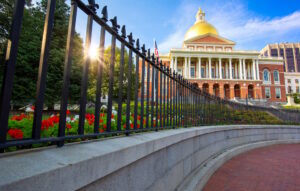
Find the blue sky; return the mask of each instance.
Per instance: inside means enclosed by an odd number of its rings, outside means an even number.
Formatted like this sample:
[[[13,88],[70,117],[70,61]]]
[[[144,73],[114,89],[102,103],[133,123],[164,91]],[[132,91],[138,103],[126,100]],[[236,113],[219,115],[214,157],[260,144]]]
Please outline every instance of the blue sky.
[[[108,5],[108,17],[117,16],[120,25],[125,24],[128,32],[132,32],[135,38],[139,38],[141,43],[145,43],[147,48],[153,49],[153,39],[156,39],[160,52],[167,53],[170,48],[177,48],[181,47],[185,32],[192,26],[195,21],[195,14],[200,6],[206,14],[206,20],[216,27],[220,35],[236,42],[236,49],[247,50],[259,50],[264,47],[267,43],[288,42],[300,42],[300,0],[284,0],[286,1],[273,0],[178,0],[95,0],[100,6],[100,10],[104,5]],[[85,30],[86,17],[79,12],[76,30],[84,36]],[[98,44],[100,27],[94,27],[93,43]],[[101,10],[97,11],[100,16]]]

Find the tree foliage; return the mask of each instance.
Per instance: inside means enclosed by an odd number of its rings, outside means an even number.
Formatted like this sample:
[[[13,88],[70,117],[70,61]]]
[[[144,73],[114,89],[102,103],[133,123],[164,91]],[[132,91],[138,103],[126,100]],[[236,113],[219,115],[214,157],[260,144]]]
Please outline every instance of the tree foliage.
[[[31,103],[34,104],[33,102],[36,92],[36,86],[41,50],[42,37],[43,33],[47,4],[47,0],[43,0],[34,6],[30,5],[30,0],[24,10],[21,33],[19,43],[17,60],[12,99],[14,105],[18,107]],[[63,71],[67,33],[68,29],[69,7],[64,0],[57,0],[55,10],[53,31],[51,36],[50,51],[48,61],[48,70],[46,84],[45,105],[52,109],[54,104],[60,101],[63,76]],[[71,74],[72,74],[71,79],[72,83],[70,89],[70,101],[77,99],[78,101],[80,85],[81,71],[83,53],[82,48],[82,40],[77,32],[74,39],[72,67]],[[6,0],[0,3],[0,29],[1,34],[0,43],[3,42],[0,46],[6,46],[6,41],[11,23],[11,18],[14,0]],[[3,61],[1,61],[1,75],[3,75]],[[3,59],[4,48],[2,48],[0,52]],[[11,15],[6,18],[6,20],[4,15]]]
[[[136,73],[135,71],[135,67],[132,63],[132,69],[131,74],[128,74],[129,61],[129,57],[128,53],[125,48],[124,54],[124,58],[123,73],[122,72],[123,78],[121,87],[119,85],[120,66],[121,54],[121,49],[117,47],[115,49],[114,77],[113,92],[113,99],[118,99],[119,89],[121,88],[122,92],[122,101],[126,100],[127,96],[127,88],[130,87],[131,100],[132,99],[133,99],[135,88],[134,83],[135,85],[135,77]],[[105,49],[104,54],[104,64],[103,68],[102,85],[102,89],[103,95],[107,95],[109,90],[109,75],[110,65],[111,51],[111,47],[109,47]],[[89,99],[93,101],[95,100],[96,86],[96,72],[97,66],[96,64],[92,64],[91,70],[90,85],[88,91],[88,95]],[[128,84],[129,80],[130,77],[131,79],[131,84]]]

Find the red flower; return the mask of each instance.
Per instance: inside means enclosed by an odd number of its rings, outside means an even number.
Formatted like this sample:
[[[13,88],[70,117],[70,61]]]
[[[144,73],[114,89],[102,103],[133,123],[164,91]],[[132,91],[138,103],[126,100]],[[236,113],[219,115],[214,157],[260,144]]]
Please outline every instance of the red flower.
[[[103,126],[104,129],[107,129],[107,125],[105,123]]]
[[[35,106],[31,106],[31,109],[34,110],[35,110]]]
[[[8,135],[9,134],[11,138],[18,139],[22,139],[23,137],[23,132],[19,129],[9,129],[8,131]]]
[[[105,121],[102,119],[100,119],[99,122],[102,123]]]
[[[106,115],[104,113],[100,113],[100,117],[104,117]]]
[[[140,128],[140,124],[137,124],[137,128],[139,129]]]
[[[134,126],[131,122],[130,127],[132,130]]]
[[[114,114],[112,112],[111,118],[113,119],[114,118]]]
[[[42,125],[41,129],[44,130],[46,129],[47,130],[50,128],[48,127],[53,127],[54,125],[53,121],[49,119],[44,119],[46,120],[42,120]]]
[[[70,110],[67,110],[66,113],[68,115],[70,115]]]
[[[139,115],[137,115],[137,119],[140,120],[141,118],[141,116]]]
[[[73,128],[72,127],[70,124],[66,124],[66,128],[69,129]]]
[[[100,134],[101,133],[105,131],[102,129],[99,130]]]
[[[20,114],[19,116],[17,115],[12,117],[11,120],[20,121],[24,119],[24,118],[28,118],[30,117],[24,114]]]
[[[49,120],[53,123],[55,123],[53,124],[59,123],[59,116],[56,115],[51,117],[47,120]]]
[[[94,114],[88,114],[90,113],[86,114],[86,116],[85,117],[88,122],[89,125],[92,125],[94,123],[95,119],[95,118]]]

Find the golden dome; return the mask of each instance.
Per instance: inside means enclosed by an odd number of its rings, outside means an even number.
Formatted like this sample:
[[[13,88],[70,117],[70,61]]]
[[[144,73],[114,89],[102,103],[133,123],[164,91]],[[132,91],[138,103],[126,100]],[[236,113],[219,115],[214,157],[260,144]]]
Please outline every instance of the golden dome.
[[[211,34],[218,35],[216,28],[209,23],[205,21],[205,14],[200,7],[196,15],[196,21],[194,25],[189,29],[185,35],[184,41],[194,38],[198,36],[204,35],[209,33]]]

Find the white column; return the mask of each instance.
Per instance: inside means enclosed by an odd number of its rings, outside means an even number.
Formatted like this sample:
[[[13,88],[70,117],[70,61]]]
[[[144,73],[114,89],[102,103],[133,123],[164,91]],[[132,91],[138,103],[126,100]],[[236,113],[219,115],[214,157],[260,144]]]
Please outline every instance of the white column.
[[[199,74],[198,78],[201,79],[201,57],[199,57],[198,60],[198,76]]]
[[[232,79],[232,60],[233,59],[229,58],[229,78]]]
[[[173,63],[174,59],[175,58],[171,57],[171,61],[170,66],[171,72],[173,68],[174,70],[174,61]]]
[[[228,76],[228,65],[226,61],[225,63],[225,76],[226,80]]]
[[[211,70],[211,58],[209,58],[209,69],[208,67],[209,72],[208,70],[209,75],[209,79],[213,78],[212,77]]]
[[[208,63],[209,62],[205,61],[205,67],[206,73],[205,78],[209,78],[209,73],[208,75],[209,71],[208,67]]]
[[[246,63],[244,58],[243,61],[243,72],[244,76],[243,77],[245,78],[243,78],[245,81],[247,76],[246,71]]]
[[[188,57],[188,78],[191,78],[191,57]]]
[[[222,79],[222,67],[221,58],[219,58],[219,78]]]
[[[242,59],[239,59],[239,79],[242,79]]]
[[[256,64],[254,58],[252,61],[252,74],[253,80],[256,80]]]
[[[187,59],[187,57],[185,57],[185,61],[184,72],[184,77],[187,77],[188,75],[187,71],[188,72]]]
[[[259,80],[260,80],[260,76],[259,67],[258,63],[259,65],[258,60],[256,60],[255,64],[256,62],[256,69],[257,75],[256,79]]]
[[[174,64],[174,69],[177,73],[177,57],[175,57],[175,64],[174,62],[175,66]]]

